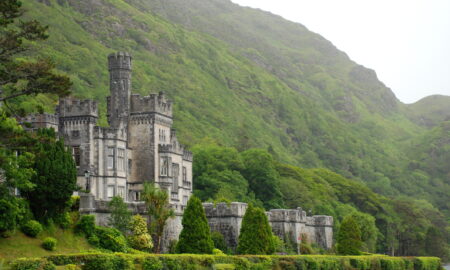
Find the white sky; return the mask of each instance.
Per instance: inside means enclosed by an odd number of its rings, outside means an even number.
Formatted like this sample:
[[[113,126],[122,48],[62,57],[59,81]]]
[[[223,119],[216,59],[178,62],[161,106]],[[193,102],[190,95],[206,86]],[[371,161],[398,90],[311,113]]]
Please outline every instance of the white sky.
[[[376,71],[380,80],[393,90],[398,98],[405,103],[412,103],[428,95],[437,94],[450,95],[450,0],[277,0],[231,0],[241,5],[259,8],[280,15],[289,20],[301,23],[311,30],[322,35],[340,49],[348,54],[352,60]]]

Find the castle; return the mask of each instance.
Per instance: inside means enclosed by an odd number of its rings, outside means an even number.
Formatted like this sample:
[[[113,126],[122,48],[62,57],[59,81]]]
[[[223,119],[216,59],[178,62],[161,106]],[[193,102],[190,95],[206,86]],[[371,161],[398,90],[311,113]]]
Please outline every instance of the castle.
[[[136,94],[131,94],[131,83],[132,57],[127,53],[119,52],[108,55],[108,65],[110,76],[110,95],[107,99],[107,115],[109,127],[98,126],[98,107],[96,101],[67,98],[61,99],[54,114],[30,115],[20,121],[30,123],[33,129],[42,128],[54,128],[71,151],[77,167],[77,184],[86,192],[80,192],[80,212],[84,214],[94,214],[99,225],[107,225],[109,216],[108,201],[115,196],[121,196],[134,213],[145,214],[145,206],[140,200],[140,193],[145,182],[153,182],[169,193],[170,205],[175,211],[175,218],[169,220],[166,225],[163,240],[163,250],[167,250],[170,240],[177,240],[182,228],[181,222],[183,211],[192,192],[192,153],[186,150],[178,141],[175,132],[172,128],[172,102],[161,93],[143,97]],[[305,212],[300,209],[295,210],[272,210],[267,213],[275,234],[283,238],[289,237],[296,243],[301,242],[301,235],[307,235],[308,240],[326,249],[331,248],[333,217],[319,216],[307,217]],[[203,204],[211,229],[222,233],[230,247],[236,247],[241,223],[247,205],[243,203],[233,203],[229,206],[220,203],[216,208],[211,204]]]

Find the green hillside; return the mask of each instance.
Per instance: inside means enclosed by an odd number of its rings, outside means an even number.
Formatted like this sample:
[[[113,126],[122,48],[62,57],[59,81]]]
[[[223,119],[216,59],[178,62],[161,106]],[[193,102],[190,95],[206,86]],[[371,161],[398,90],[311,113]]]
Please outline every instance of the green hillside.
[[[442,131],[429,136],[425,126],[417,122],[422,113],[432,118],[437,126],[440,114],[400,103],[390,89],[378,80],[374,71],[356,64],[324,38],[303,26],[262,11],[240,7],[227,0],[23,0],[27,15],[49,25],[50,40],[34,46],[40,56],[53,58],[59,70],[70,75],[74,83],[74,96],[99,100],[102,115],[101,124],[105,125],[105,98],[108,94],[108,72],[106,66],[106,55],[117,50],[130,52],[133,56],[133,91],[142,94],[165,91],[175,103],[175,123],[179,137],[184,144],[193,146],[205,141],[214,141],[221,145],[234,147],[241,151],[251,148],[265,148],[280,162],[307,168],[325,168],[342,175],[331,179],[351,178],[364,181],[373,191],[391,197],[406,195],[430,201],[450,216],[448,205],[449,174],[439,171],[439,176],[426,170],[433,168],[410,169],[416,160],[423,166],[432,163],[444,168],[450,161],[445,153],[428,160],[428,136],[448,147],[448,134]],[[314,201],[294,200],[309,193],[301,192],[303,185],[291,177],[282,177],[281,191],[284,197],[291,195],[292,202],[284,198],[287,205],[293,207],[297,204],[313,205]],[[52,110],[57,100],[42,96],[35,100],[23,99],[22,104],[31,111],[37,103],[43,104],[46,110]],[[329,183],[334,199],[342,189]],[[312,179],[322,179],[320,171],[312,173]],[[422,201],[424,209],[435,209],[425,201]],[[395,205],[400,208],[408,204],[400,201]],[[308,196],[314,198],[319,187]],[[351,203],[342,198],[342,203]]]
[[[441,95],[433,95],[424,98],[412,104],[406,106],[405,112],[410,118],[413,121],[420,125],[427,127],[433,127],[438,125],[444,121],[450,120],[450,97]]]

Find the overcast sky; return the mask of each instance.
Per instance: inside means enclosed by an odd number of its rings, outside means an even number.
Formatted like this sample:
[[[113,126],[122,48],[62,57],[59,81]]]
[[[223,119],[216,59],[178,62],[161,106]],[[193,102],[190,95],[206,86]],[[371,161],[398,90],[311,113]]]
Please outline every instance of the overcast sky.
[[[412,103],[426,96],[434,94],[450,95],[450,0],[299,0],[231,0],[241,5],[259,8],[282,16],[287,19],[303,24],[310,30],[320,34],[349,55],[352,60],[376,71],[380,80],[393,90],[397,97],[405,103]]]

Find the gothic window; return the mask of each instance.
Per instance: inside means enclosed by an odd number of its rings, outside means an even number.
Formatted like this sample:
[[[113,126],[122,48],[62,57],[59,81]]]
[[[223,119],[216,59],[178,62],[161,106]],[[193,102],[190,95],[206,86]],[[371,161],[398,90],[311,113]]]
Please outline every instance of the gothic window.
[[[124,171],[125,169],[125,149],[119,148],[117,150],[118,154],[117,161],[117,166],[119,171]]]
[[[168,168],[169,166],[168,161],[168,157],[162,157],[160,160],[160,175],[163,176],[168,176]]]
[[[107,150],[107,165],[108,169],[114,169],[115,159],[114,147],[108,147]]]
[[[107,188],[107,198],[110,199],[115,196],[115,186],[113,185],[108,185]]]
[[[77,167],[80,166],[81,160],[81,154],[80,147],[78,146],[73,146],[72,149],[72,156]]]
[[[183,196],[183,200],[182,203],[183,205],[187,205],[188,200],[188,196]]]
[[[176,192],[177,194],[178,190],[179,172],[179,164],[175,163],[172,163],[172,167],[173,185],[172,192]]]
[[[187,182],[187,171],[186,167],[183,166],[182,171],[182,178],[183,182]]]
[[[125,187],[121,186],[119,186],[118,189],[117,195],[122,198],[125,199]]]

